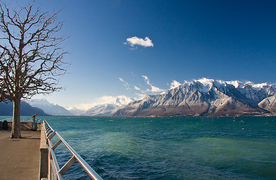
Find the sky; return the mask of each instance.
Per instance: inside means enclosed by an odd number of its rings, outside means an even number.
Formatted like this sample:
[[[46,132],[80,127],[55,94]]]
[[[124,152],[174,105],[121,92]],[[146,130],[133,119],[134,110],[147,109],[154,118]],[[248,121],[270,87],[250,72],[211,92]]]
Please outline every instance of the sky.
[[[50,102],[66,107],[78,107],[87,108],[96,103],[101,103],[110,97],[122,95],[135,98],[140,98],[147,94],[159,94],[173,87],[188,81],[204,77],[219,80],[232,81],[230,80],[250,81],[256,83],[270,82],[275,83],[276,55],[276,1],[268,0],[233,0],[229,1],[213,0],[138,0],[46,0],[35,0],[35,6],[41,6],[42,11],[49,11],[62,9],[58,16],[58,21],[64,21],[64,26],[60,33],[65,33],[70,37],[65,43],[65,48],[70,54],[65,56],[63,60],[71,63],[67,74],[63,76],[59,84],[65,89],[46,96],[38,96],[33,98],[45,98]],[[20,3],[25,4],[31,1],[25,0]]]

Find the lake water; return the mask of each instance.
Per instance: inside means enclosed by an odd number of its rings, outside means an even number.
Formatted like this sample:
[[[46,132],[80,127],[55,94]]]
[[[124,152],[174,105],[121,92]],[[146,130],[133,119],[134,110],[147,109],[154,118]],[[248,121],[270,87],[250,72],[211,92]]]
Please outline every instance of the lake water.
[[[130,118],[108,117],[38,117],[46,120],[91,166],[103,179],[162,179],[166,180],[199,179],[276,179],[276,117],[233,117],[213,118],[189,117],[168,117],[144,118],[136,117]],[[89,179],[78,163],[75,163],[65,174],[65,179]],[[71,157],[64,147],[59,147],[56,149],[58,160],[62,165]]]

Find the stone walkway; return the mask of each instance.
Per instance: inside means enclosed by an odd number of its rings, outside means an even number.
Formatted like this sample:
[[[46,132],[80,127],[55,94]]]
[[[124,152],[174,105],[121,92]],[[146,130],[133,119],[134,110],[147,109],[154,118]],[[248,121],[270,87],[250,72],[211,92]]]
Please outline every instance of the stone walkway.
[[[39,168],[39,163],[40,157],[39,159],[40,151],[39,149],[40,145],[40,131],[20,131],[23,138],[19,139],[9,139],[11,132],[6,130],[0,130],[0,180],[38,180]]]

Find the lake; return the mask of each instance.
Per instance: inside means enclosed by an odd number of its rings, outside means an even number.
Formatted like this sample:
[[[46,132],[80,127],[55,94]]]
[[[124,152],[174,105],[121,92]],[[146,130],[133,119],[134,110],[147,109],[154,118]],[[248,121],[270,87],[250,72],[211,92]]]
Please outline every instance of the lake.
[[[38,117],[38,119],[45,119],[88,163],[103,179],[162,179],[166,180],[199,179],[276,179],[276,117],[174,117],[132,117],[128,118],[114,117]],[[65,174],[64,179],[90,179],[76,162]],[[63,165],[71,156],[64,147],[61,146],[56,149],[58,160]],[[27,119],[31,117],[21,117]]]

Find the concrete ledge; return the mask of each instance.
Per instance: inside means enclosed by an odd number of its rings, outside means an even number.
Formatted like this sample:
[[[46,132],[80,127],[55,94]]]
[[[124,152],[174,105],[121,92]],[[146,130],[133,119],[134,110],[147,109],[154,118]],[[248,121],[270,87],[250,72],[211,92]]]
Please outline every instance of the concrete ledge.
[[[43,125],[42,123],[40,127],[41,131],[40,146],[40,164],[39,175],[39,179],[46,178],[47,180],[48,174],[48,147],[47,140],[45,134],[45,130]]]
[[[32,130],[33,128],[33,122],[21,122],[21,130]],[[37,127],[37,131],[40,131],[41,129],[41,123],[36,123]],[[8,130],[11,130],[12,124],[12,122],[8,122]]]

